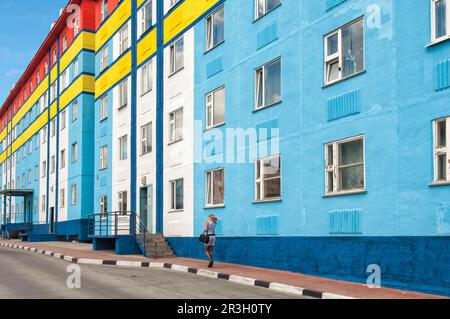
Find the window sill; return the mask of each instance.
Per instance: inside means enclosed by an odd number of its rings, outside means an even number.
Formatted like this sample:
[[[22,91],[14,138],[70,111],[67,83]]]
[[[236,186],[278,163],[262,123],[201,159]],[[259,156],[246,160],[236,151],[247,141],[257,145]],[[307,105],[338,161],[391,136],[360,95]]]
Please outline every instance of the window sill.
[[[444,36],[438,39],[433,40],[432,42],[425,46],[425,48],[428,48],[433,47],[443,42],[447,42],[446,41],[450,40],[450,34],[445,36]]]
[[[222,41],[218,43],[214,46],[205,50],[204,55],[205,55],[217,48],[222,45],[225,41],[226,40],[222,40]]]
[[[171,142],[168,143],[168,146],[172,146],[173,145],[183,141],[183,139],[179,139],[181,140],[178,140]]]
[[[344,78],[334,81],[335,82],[325,83],[323,84],[322,89],[328,88],[329,87],[347,80],[358,76],[363,74],[367,72],[366,71],[365,69],[363,70],[358,72]]]
[[[171,78],[177,74],[184,70],[184,65],[183,67],[169,74],[168,78]]]
[[[221,122],[223,123],[216,124],[206,128],[205,129],[204,131],[206,132],[220,127],[225,125],[225,122]]]
[[[252,112],[254,113],[270,108],[278,105],[282,103],[282,100],[275,102],[271,104],[258,108],[254,109],[253,110]]]
[[[253,201],[253,204],[259,204],[268,203],[281,202],[282,200],[282,198],[275,198],[273,199],[261,200]]]
[[[440,182],[436,181],[428,185],[428,186],[433,188],[435,187],[450,186],[450,181],[444,181]]]
[[[125,104],[117,108],[118,111],[120,111],[124,109],[129,105],[127,104]]]
[[[180,209],[178,210],[172,210],[168,211],[169,214],[178,213],[184,212],[184,209]]]
[[[203,208],[206,210],[217,209],[221,209],[225,208],[225,205],[210,205],[212,206],[207,206]]]
[[[345,191],[343,191],[335,193],[326,194],[321,197],[325,198],[335,197],[351,195],[366,194],[367,192],[367,190],[363,189],[363,190]]]
[[[152,89],[150,89],[140,94],[141,99],[143,97],[152,91]]]

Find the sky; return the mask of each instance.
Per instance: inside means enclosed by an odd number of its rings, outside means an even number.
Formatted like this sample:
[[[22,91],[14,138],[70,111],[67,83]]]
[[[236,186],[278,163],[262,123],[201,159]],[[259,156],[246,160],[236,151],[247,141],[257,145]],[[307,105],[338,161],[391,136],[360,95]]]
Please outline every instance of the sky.
[[[0,0],[0,107],[7,97],[13,85],[17,82],[46,37],[50,30],[51,23],[56,21],[58,17],[60,8],[64,7],[69,0]]]

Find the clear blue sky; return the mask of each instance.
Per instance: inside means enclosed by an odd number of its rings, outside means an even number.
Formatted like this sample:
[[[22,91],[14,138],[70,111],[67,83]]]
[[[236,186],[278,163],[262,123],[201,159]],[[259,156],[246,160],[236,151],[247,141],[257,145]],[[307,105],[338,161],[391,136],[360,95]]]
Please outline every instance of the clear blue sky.
[[[28,65],[49,32],[51,23],[57,20],[60,8],[67,4],[68,0],[0,0],[0,107],[8,95],[12,85],[16,83]]]

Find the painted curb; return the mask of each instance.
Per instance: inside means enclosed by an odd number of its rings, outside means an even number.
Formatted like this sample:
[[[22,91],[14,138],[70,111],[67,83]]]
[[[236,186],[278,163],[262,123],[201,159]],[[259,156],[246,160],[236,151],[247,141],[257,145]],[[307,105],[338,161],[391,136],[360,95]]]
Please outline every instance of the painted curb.
[[[69,262],[81,264],[129,267],[168,269],[176,271],[190,273],[205,277],[239,283],[240,284],[264,288],[280,292],[319,299],[357,299],[353,297],[324,292],[293,286],[261,280],[235,275],[231,275],[203,269],[192,268],[181,265],[167,263],[112,260],[92,259],[78,258],[53,252],[48,250],[39,249],[31,247],[21,246],[0,242],[0,246],[21,250],[33,252],[52,257]]]

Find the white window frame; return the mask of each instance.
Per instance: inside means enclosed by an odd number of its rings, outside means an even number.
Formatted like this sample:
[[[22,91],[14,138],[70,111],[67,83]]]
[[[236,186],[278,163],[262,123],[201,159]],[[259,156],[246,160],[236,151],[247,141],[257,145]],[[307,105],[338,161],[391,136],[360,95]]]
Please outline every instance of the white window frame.
[[[126,107],[128,103],[128,79],[126,79],[119,83],[119,110]]]
[[[366,177],[366,168],[365,139],[364,135],[356,136],[332,142],[325,144],[325,194],[329,196],[345,194],[357,194],[366,191],[367,184]],[[363,150],[363,163],[354,163],[346,165],[340,165],[339,160],[339,146],[346,143],[357,141],[358,140],[362,140]],[[354,166],[358,166],[363,164],[363,175],[364,183],[363,187],[346,190],[341,190],[340,171],[341,169]],[[332,174],[333,180],[333,184],[330,188],[329,182],[329,174]],[[329,158],[332,159],[332,163],[329,163]],[[330,157],[329,151],[333,153]]]
[[[255,69],[255,82],[254,111],[262,109],[281,103],[282,99],[282,60],[280,56],[274,59]],[[267,67],[277,62],[280,63],[280,100],[273,102],[269,104],[266,104],[265,96],[266,86],[266,76],[267,70],[266,72]],[[258,107],[258,100],[260,89],[259,82],[262,82],[262,105]]]
[[[119,55],[122,55],[129,47],[129,32],[128,23],[127,23],[120,29],[119,34]]]
[[[282,196],[282,157],[281,154],[269,156],[260,158],[255,161],[254,170],[254,179],[255,195],[254,193],[255,202],[266,202],[277,201],[281,200]],[[272,177],[264,179],[264,163],[271,160],[276,158],[279,158],[280,170],[279,177]],[[265,190],[264,192],[265,185],[266,180],[274,180],[276,179],[280,179],[280,196],[276,197],[269,198],[265,196]],[[259,191],[259,196],[257,195]]]
[[[119,160],[122,161],[128,160],[128,136],[127,134],[120,137],[119,137],[118,141],[119,147],[118,146],[119,154]]]
[[[450,2],[449,0],[445,0],[446,2],[446,34],[440,37],[436,37],[436,10],[435,3],[439,1],[440,0],[431,0],[431,11],[430,9],[431,15],[431,39],[432,43],[436,43],[450,38]]]
[[[80,59],[76,58],[73,63],[73,78],[75,79],[79,74],[79,60]]]
[[[182,37],[174,41],[170,46],[170,71],[170,75],[169,76],[174,74],[180,71],[184,68],[184,37]],[[182,65],[177,65],[176,60],[177,62],[176,56],[176,52],[177,54],[176,46],[181,42],[183,42],[182,61],[183,59]]]
[[[60,151],[60,169],[64,169],[66,165],[66,154],[65,149],[64,149]]]
[[[450,142],[450,116],[445,118],[441,118],[433,121],[433,145],[434,179],[433,184],[439,185],[440,184],[450,184]],[[445,136],[446,141],[445,145],[439,145],[439,128],[438,123],[444,123],[446,131]],[[439,156],[445,156],[445,179],[440,179],[438,170],[439,166]]]
[[[41,212],[45,212],[46,208],[46,195],[41,195]]]
[[[65,207],[65,190],[63,187],[61,190],[60,188],[59,201],[59,207],[61,208]]]
[[[102,48],[100,58],[100,72],[104,71],[108,66],[109,62],[109,47],[110,46],[106,45]]]
[[[217,168],[215,169],[206,171],[205,174],[205,204],[207,208],[218,207],[223,207],[225,203],[225,169],[223,168]],[[219,203],[214,203],[214,173],[222,170],[223,174],[223,183],[224,187],[223,202]]]
[[[226,95],[225,86],[222,86],[213,91],[208,93],[206,96],[206,128],[208,129],[216,127],[224,124],[225,122],[225,116],[223,121],[222,122],[214,123],[214,118],[215,110],[216,106],[214,97],[215,93],[219,92],[219,91],[223,90],[224,100],[224,115],[225,115],[226,106],[225,103],[226,99]]]
[[[66,110],[64,110],[60,113],[59,117],[60,115],[60,131],[63,131],[66,127]]]
[[[45,178],[46,177],[47,169],[47,162],[44,160],[42,163],[42,175],[41,173],[42,178]]]
[[[108,146],[106,145],[104,145],[100,147],[100,164],[99,169],[102,170],[106,169],[108,166]]]
[[[107,196],[105,195],[101,195],[99,200],[100,202],[100,213],[101,218],[107,218],[108,214],[108,203]]]
[[[324,85],[329,85],[352,77],[365,71],[365,66],[365,29],[365,25],[364,16],[352,21],[331,32],[324,36]],[[363,41],[363,69],[345,77],[343,75],[344,68],[343,64],[342,39],[342,30],[362,20],[362,29]],[[328,39],[336,35],[338,44],[337,48],[337,52],[331,55],[328,55]],[[330,67],[336,63],[338,63],[338,77],[333,80],[329,80],[328,76]]]
[[[141,35],[150,30],[153,25],[153,1],[151,0],[147,0],[145,4],[142,6],[142,10],[141,15],[142,13],[141,20]],[[146,23],[149,18],[150,22],[150,25],[147,29],[146,27]],[[150,8],[150,15],[148,15],[148,8]]]
[[[153,87],[153,61],[150,61],[144,65],[141,69],[141,96],[142,96],[151,91]]]
[[[71,149],[72,151],[71,162],[73,163],[77,162],[78,158],[78,149],[77,145],[78,146],[77,142],[73,143],[72,143]]]
[[[176,212],[183,211],[185,206],[185,200],[184,202],[185,197],[184,182],[184,178],[177,178],[179,179],[172,180],[169,182],[170,186],[170,212]],[[178,181],[182,181],[183,185],[183,197],[182,208],[177,208],[176,203],[177,194],[176,185]]]
[[[108,0],[102,0],[101,5],[101,22],[103,22],[108,16]]]
[[[72,206],[77,204],[77,184],[72,184],[71,187],[71,204]]]
[[[74,34],[74,38],[79,32],[79,18],[78,16],[74,18],[73,26]]]
[[[267,0],[255,0],[254,4],[255,10],[255,20],[259,19],[263,17],[274,10],[282,4],[282,1],[280,0],[280,3],[269,11],[267,9]],[[258,7],[258,2],[260,2],[261,1],[263,5],[263,13],[259,14]]]
[[[72,122],[76,121],[78,118],[78,100],[77,100],[73,102],[72,107]]]
[[[100,103],[100,123],[108,118],[108,95],[105,95],[105,96],[101,98]]]
[[[224,42],[224,39],[223,39],[217,43],[214,44],[214,28],[216,21],[215,17],[219,12],[223,11],[223,15],[225,16],[225,10],[223,5],[220,7],[211,14],[206,18],[206,51],[210,51],[211,50],[219,45]],[[225,28],[224,21],[223,22],[223,29]]]
[[[150,122],[146,124],[142,126],[141,126],[140,130],[141,136],[141,156],[148,154],[152,152],[152,140],[153,134],[152,129],[153,131],[153,126],[152,122]]]
[[[172,144],[183,140],[184,136],[184,114],[183,107],[180,108],[169,113],[169,137],[168,135],[169,140],[169,144]],[[177,125],[178,123],[176,119],[176,113],[178,112],[182,112],[182,121],[181,126],[182,127],[177,129]],[[179,137],[177,133],[178,131],[176,130],[181,130],[181,133]]]
[[[65,33],[62,38],[62,52],[65,52],[67,48],[67,37]]]
[[[121,191],[119,192],[118,193],[118,211],[121,212],[127,212],[128,206],[128,191]]]

